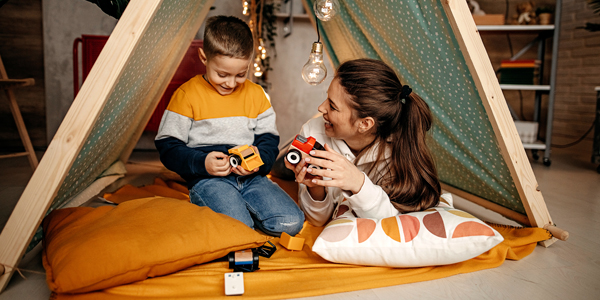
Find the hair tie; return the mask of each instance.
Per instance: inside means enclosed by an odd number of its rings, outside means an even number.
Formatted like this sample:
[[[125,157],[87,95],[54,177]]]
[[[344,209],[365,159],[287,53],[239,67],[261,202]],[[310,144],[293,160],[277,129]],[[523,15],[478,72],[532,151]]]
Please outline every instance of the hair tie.
[[[400,101],[404,104],[406,103],[405,101],[408,97],[411,94],[412,90],[408,85],[403,85],[399,96]]]

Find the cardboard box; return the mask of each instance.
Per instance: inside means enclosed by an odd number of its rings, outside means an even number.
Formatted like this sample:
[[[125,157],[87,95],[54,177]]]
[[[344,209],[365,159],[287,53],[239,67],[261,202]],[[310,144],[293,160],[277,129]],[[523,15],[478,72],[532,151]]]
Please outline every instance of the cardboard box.
[[[485,15],[473,15],[474,20],[477,26],[478,25],[504,25],[505,23],[504,15],[502,14],[487,14]]]

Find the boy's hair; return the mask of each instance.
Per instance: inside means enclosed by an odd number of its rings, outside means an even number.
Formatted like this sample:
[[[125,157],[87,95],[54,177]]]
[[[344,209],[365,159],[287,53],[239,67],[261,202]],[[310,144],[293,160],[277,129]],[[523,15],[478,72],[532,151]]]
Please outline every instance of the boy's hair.
[[[370,59],[357,59],[345,62],[338,67],[335,77],[350,96],[350,105],[353,109],[353,119],[371,117],[376,121],[374,128],[376,137],[373,143],[358,154],[355,161],[359,161],[361,156],[365,154],[366,150],[378,144],[377,161],[384,162],[386,148],[391,148],[391,160],[384,170],[381,179],[377,182],[386,192],[401,212],[420,211],[437,205],[441,194],[441,188],[433,158],[426,143],[427,132],[432,126],[433,118],[426,102],[415,93],[411,93],[403,100],[403,86],[394,70],[382,61]],[[367,174],[372,174],[376,169],[375,163]]]
[[[249,59],[253,56],[254,48],[254,44],[252,32],[247,24],[239,18],[231,16],[213,16],[207,20],[204,34],[203,49],[208,60],[217,55],[222,55],[234,58]]]

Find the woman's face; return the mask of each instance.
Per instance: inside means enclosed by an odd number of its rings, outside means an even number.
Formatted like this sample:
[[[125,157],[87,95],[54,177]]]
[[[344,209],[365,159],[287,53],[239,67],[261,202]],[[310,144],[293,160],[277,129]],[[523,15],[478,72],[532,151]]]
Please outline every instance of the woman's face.
[[[336,77],[331,83],[328,90],[328,98],[318,107],[318,111],[322,113],[325,123],[325,130],[328,137],[340,139],[347,141],[355,138],[359,134],[358,129],[358,122],[353,121],[353,109],[349,106],[350,96],[345,91]]]

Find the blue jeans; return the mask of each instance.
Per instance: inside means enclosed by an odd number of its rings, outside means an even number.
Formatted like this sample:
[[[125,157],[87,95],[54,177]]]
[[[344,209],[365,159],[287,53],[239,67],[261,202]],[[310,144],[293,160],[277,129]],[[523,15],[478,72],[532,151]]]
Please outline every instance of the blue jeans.
[[[252,228],[256,227],[267,234],[278,237],[283,231],[292,236],[296,235],[302,228],[304,221],[304,214],[290,196],[275,183],[266,177],[261,175],[240,177],[233,175],[207,179],[202,180],[190,189],[190,198],[192,203],[201,206],[207,206],[217,213],[221,213],[237,219]]]

